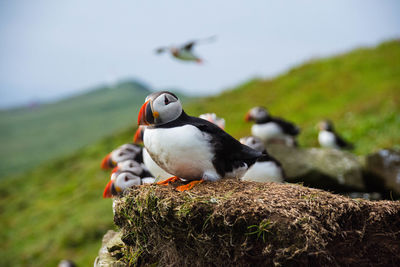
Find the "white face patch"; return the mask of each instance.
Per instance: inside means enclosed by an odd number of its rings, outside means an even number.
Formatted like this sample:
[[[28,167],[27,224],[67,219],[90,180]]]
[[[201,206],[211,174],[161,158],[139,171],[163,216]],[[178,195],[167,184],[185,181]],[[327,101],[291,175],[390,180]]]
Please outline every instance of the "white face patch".
[[[182,106],[179,100],[172,95],[167,93],[163,93],[153,100],[152,104],[151,102],[153,114],[156,126],[157,125],[159,125],[167,123],[176,119],[181,115],[182,111]]]
[[[263,141],[259,138],[254,136],[248,136],[240,139],[240,141],[241,143],[250,147],[258,151],[262,152],[266,149],[265,148]]]
[[[141,180],[140,177],[134,175],[128,172],[122,172],[116,177],[115,182],[115,186],[120,188],[122,191],[126,189],[135,185],[139,185],[141,184]]]

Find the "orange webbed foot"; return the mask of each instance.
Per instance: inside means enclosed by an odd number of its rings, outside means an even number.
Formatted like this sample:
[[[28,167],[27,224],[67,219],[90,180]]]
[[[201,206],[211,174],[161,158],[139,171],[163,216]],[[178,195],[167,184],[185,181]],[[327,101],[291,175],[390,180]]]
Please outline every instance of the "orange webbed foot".
[[[172,176],[174,177],[171,177],[165,180],[158,182],[157,181],[157,185],[167,185],[171,182],[172,183],[178,181],[180,181],[180,178],[176,176]]]
[[[199,184],[203,182],[204,180],[202,179],[200,180],[196,180],[189,183],[185,185],[179,186],[176,188],[176,190],[181,192],[186,191],[191,189],[197,184]]]

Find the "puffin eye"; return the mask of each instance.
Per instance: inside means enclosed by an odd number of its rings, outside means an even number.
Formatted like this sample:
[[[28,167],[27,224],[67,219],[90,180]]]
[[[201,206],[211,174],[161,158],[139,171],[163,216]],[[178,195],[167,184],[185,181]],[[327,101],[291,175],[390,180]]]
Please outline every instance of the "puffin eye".
[[[168,105],[170,102],[167,97],[168,96],[164,95],[164,101],[165,105]]]
[[[128,177],[126,175],[124,179],[125,181],[126,183],[128,181]]]

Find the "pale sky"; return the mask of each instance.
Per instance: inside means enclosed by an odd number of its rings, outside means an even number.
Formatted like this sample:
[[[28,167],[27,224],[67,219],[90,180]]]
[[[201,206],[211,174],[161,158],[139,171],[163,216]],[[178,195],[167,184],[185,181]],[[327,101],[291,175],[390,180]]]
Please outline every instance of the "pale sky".
[[[0,0],[0,107],[6,107],[36,100],[48,100],[81,92],[95,86],[121,79],[136,78],[143,81],[154,89],[178,88],[189,94],[214,94],[237,85],[253,77],[272,77],[311,58],[328,56],[347,51],[360,46],[372,46],[389,39],[400,37],[400,1],[371,0],[293,1],[268,1],[204,0],[200,1],[174,0],[163,1],[157,0],[71,0],[67,1],[41,0]],[[178,62],[166,54],[158,56],[153,53],[154,49],[164,45],[179,44],[189,40],[211,36],[218,36],[214,43],[202,44],[195,48],[196,53],[206,60],[202,65]]]

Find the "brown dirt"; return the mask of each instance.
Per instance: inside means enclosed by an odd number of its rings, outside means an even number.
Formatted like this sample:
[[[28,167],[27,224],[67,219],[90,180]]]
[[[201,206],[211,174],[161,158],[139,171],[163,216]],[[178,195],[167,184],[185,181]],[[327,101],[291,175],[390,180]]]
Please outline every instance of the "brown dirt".
[[[133,188],[123,197],[117,200],[115,223],[121,228],[126,246],[124,258],[130,265],[140,265],[157,264],[161,266],[264,266],[268,265],[301,266],[311,265],[338,266],[400,266],[400,201],[379,201],[375,202],[349,198],[293,184],[242,182],[231,180],[224,180],[219,182],[199,184],[189,192],[176,192],[172,186],[158,186],[152,185]]]

